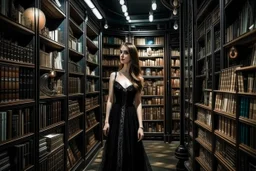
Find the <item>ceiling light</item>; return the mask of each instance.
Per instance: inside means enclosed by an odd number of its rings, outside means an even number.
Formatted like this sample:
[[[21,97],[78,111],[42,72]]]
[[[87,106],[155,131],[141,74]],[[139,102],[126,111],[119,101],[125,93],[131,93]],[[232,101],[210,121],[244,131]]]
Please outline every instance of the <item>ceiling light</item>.
[[[102,16],[96,8],[93,8],[92,10],[94,14],[98,19],[102,19]]]
[[[108,25],[106,20],[105,23],[104,28],[107,29],[108,29]]]
[[[177,10],[176,7],[173,11],[173,15],[177,15]]]
[[[128,16],[128,12],[126,12],[125,11],[124,16]]]
[[[120,5],[124,5],[124,0],[120,0],[119,3],[120,1]]]
[[[149,21],[152,22],[153,20],[153,13],[151,12],[149,12]]]
[[[156,10],[157,6],[156,2],[154,1],[152,4],[152,10]]]
[[[173,26],[173,27],[176,31],[178,29],[178,25],[176,20]]]
[[[123,13],[127,12],[127,6],[126,5],[122,5],[122,7],[121,7],[123,12],[125,12]]]
[[[178,0],[173,0],[173,6],[176,7],[178,6]]]
[[[95,8],[94,4],[90,1],[92,0],[84,0],[89,7],[89,8],[93,9],[91,8]]]
[[[126,16],[126,19],[129,20],[130,20],[130,16]]]

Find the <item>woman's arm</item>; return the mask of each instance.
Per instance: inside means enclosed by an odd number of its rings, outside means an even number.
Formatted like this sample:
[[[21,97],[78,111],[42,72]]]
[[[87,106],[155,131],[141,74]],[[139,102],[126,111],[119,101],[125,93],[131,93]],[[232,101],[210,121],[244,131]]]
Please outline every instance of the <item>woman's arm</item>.
[[[135,99],[135,105],[137,112],[137,116],[139,124],[138,133],[138,141],[142,140],[144,136],[144,134],[143,129],[144,129],[142,121],[142,108],[141,97],[141,93],[139,90],[136,94]],[[143,78],[141,78],[141,79],[143,83]]]
[[[113,71],[110,76],[109,83],[109,91],[108,98],[106,106],[106,111],[105,124],[103,130],[104,135],[107,136],[109,127],[109,117],[110,111],[112,107],[113,99],[113,85],[115,77],[115,73]]]

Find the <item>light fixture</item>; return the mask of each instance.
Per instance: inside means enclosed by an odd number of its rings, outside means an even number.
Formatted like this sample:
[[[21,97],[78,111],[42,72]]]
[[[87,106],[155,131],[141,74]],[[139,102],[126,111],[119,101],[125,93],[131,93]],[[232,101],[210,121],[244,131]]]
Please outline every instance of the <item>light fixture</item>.
[[[153,20],[153,12],[151,10],[149,13],[149,21],[152,22]]]
[[[173,27],[176,31],[178,29],[178,25],[176,20],[173,26]]]
[[[177,9],[175,7],[173,10],[173,15],[177,15]]]
[[[92,0],[84,0],[89,7],[89,8],[93,9],[91,8],[95,8],[94,4],[90,1]]]
[[[125,11],[124,16],[128,16],[128,12],[126,12]]]
[[[119,3],[120,1],[120,5],[124,5],[124,0],[120,0]]]
[[[156,10],[157,6],[156,1],[154,0],[152,2],[152,10]]]
[[[84,0],[89,7],[90,9],[91,7],[91,9],[94,14],[98,19],[102,19],[103,18],[99,11],[98,10],[92,2],[91,0]]]
[[[105,23],[104,28],[107,29],[108,29],[108,25],[106,20]]]
[[[178,6],[178,0],[173,0],[173,6],[176,7]]]
[[[96,8],[93,8],[92,10],[94,14],[98,19],[102,19],[102,16]]]
[[[128,20],[130,20],[130,16],[126,16],[126,20],[130,21]]]
[[[122,10],[123,13],[127,12],[127,6],[125,5],[123,5],[121,6]]]

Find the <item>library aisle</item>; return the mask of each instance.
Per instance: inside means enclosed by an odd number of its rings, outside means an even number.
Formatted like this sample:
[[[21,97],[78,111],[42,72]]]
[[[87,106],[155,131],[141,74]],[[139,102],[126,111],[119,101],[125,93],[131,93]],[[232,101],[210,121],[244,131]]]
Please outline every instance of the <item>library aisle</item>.
[[[176,165],[178,160],[176,159],[174,154],[177,147],[179,143],[178,141],[174,141],[170,144],[166,143],[164,143],[161,141],[144,141],[143,143],[147,154],[149,158],[149,161],[152,167],[153,171],[175,171],[176,169]],[[101,163],[102,154],[102,150],[100,150],[98,154],[96,156],[88,166],[88,167],[83,170],[85,171],[97,171],[98,168],[100,163]]]

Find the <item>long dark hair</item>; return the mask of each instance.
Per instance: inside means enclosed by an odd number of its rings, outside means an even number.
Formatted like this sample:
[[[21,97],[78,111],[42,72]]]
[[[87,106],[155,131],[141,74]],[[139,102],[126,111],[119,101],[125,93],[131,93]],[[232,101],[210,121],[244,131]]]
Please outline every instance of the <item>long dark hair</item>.
[[[127,47],[130,55],[131,61],[130,70],[129,68],[129,73],[131,78],[131,82],[132,82],[135,88],[137,88],[140,92],[142,89],[143,83],[142,79],[141,70],[139,63],[139,61],[137,49],[135,45],[131,43],[126,42],[122,44],[120,48],[123,46]],[[122,69],[124,65],[120,63],[119,68],[120,71]]]

